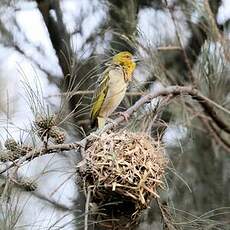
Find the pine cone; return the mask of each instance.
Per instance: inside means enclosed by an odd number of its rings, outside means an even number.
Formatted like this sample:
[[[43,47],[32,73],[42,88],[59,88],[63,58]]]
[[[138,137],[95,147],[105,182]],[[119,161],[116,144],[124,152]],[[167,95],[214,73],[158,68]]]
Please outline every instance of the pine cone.
[[[25,154],[31,151],[32,151],[33,147],[32,149],[32,146],[28,145],[22,145],[20,149],[20,152]]]
[[[55,143],[60,144],[64,143],[65,139],[65,132],[60,128],[56,126],[54,126],[50,129],[49,134],[52,139],[53,139]]]
[[[6,148],[7,149],[11,151],[16,151],[17,150],[19,146],[17,142],[12,138],[10,138],[6,140],[4,145]]]
[[[0,153],[0,162],[5,162],[11,160],[9,158],[11,151],[7,150],[2,150]]]
[[[53,114],[48,117],[49,127],[55,126],[57,123],[57,116],[54,114]]]
[[[54,115],[47,116],[39,115],[35,118],[35,122],[34,122],[36,127],[43,129],[49,129],[56,124],[56,116]]]
[[[19,151],[3,150],[0,154],[0,161],[4,162],[9,161],[13,161],[20,158],[22,156],[26,154],[22,154],[20,151],[19,149]]]
[[[34,181],[33,179],[26,177],[22,178],[20,178],[19,182],[20,186],[21,186],[27,191],[32,191],[36,190],[38,186],[37,185]]]

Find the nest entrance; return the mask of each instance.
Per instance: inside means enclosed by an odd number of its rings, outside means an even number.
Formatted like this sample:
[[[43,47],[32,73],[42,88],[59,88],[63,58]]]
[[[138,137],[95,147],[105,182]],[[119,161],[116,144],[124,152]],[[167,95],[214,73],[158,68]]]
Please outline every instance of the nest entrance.
[[[158,197],[156,189],[163,186],[161,179],[164,173],[167,162],[162,145],[144,133],[133,133],[124,131],[116,133],[104,133],[94,141],[88,144],[85,154],[86,165],[79,172],[84,189],[91,188],[91,202],[96,204],[99,208],[103,206],[103,211],[104,215],[98,215],[97,218],[102,224],[106,226],[105,229],[129,229],[138,222],[138,218],[142,210],[147,208],[152,199]]]

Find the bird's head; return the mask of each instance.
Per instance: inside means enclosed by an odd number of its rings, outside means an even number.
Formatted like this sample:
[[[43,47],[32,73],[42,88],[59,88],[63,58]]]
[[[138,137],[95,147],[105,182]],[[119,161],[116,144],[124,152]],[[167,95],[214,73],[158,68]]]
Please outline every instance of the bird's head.
[[[113,57],[112,62],[114,64],[122,66],[125,72],[125,79],[126,81],[130,81],[132,77],[133,72],[136,66],[136,64],[134,60],[133,56],[130,52],[126,51],[122,51],[124,52],[120,52]]]

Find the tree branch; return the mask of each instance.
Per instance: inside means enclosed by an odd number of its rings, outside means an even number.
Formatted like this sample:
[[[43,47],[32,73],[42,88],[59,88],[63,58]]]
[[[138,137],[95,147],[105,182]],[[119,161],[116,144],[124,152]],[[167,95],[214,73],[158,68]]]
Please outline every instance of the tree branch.
[[[91,95],[91,96],[93,95],[95,91],[93,90],[77,90],[79,91],[68,92],[56,94],[50,95],[44,98],[46,99],[54,97],[69,96],[69,97],[77,95]],[[142,96],[148,94],[145,92],[138,92],[134,91],[136,92],[126,92],[126,96],[131,96],[129,97],[136,96]]]
[[[125,112],[129,117],[135,112],[143,105],[151,101],[151,100],[160,96],[164,96],[173,95],[175,96],[185,94],[183,95],[188,95],[192,96],[192,98],[197,100],[203,108],[206,114],[211,117],[214,122],[225,131],[230,133],[230,129],[228,125],[224,123],[222,119],[217,115],[212,106],[218,105],[203,95],[197,90],[190,86],[169,86],[165,88],[156,92],[152,92],[141,97],[135,104],[125,111]],[[102,130],[98,130],[95,132],[93,132],[80,141],[72,143],[65,144],[49,145],[46,147],[35,149],[29,152],[21,158],[16,160],[11,164],[9,165],[3,170],[0,173],[1,174],[5,172],[12,167],[22,165],[26,161],[31,160],[42,155],[49,154],[62,151],[67,151],[75,149],[79,149],[79,147],[85,148],[88,141],[94,140],[103,132],[110,130],[120,124],[124,120],[124,116],[120,116],[114,120],[114,122],[107,124]],[[228,114],[230,114],[230,111],[225,109]],[[84,160],[84,156],[82,153],[82,157]]]
[[[199,118],[203,123],[207,129],[208,133],[212,136],[216,143],[223,147],[226,151],[226,152],[230,152],[230,145],[218,132],[212,124],[212,123],[203,117],[202,116],[198,116]]]
[[[58,1],[44,0],[36,0],[37,4],[38,4],[38,8],[43,18],[49,33],[50,39],[57,56],[58,60],[64,76],[67,76],[69,73],[69,57],[73,57],[70,42],[70,37],[66,30],[65,26],[63,22],[62,15],[60,8],[60,2]],[[55,20],[55,19],[50,12],[52,9],[55,13],[57,20]]]
[[[203,95],[198,91],[196,90],[195,94],[193,95],[195,100],[196,98],[200,104],[203,108],[206,114],[212,118],[212,119],[216,124],[219,128],[226,132],[230,134],[230,129],[229,125],[224,122],[217,114],[213,107],[214,106],[215,106],[220,109],[219,105]],[[222,111],[227,112],[225,113],[230,114],[230,111],[222,107]]]

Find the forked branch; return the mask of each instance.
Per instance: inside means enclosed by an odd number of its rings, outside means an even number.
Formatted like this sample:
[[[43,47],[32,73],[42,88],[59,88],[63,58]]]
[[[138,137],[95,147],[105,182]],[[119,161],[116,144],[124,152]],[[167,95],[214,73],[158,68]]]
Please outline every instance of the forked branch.
[[[216,107],[224,111],[225,113],[230,114],[230,111],[222,107],[203,95],[197,90],[190,86],[169,86],[165,88],[154,92],[152,92],[141,97],[135,104],[125,111],[125,112],[129,117],[135,112],[142,106],[147,103],[148,103],[153,99],[162,96],[166,96],[171,95],[175,96],[180,95],[190,95],[194,99],[198,101],[204,110],[204,111],[212,120],[219,128],[230,134],[230,127],[226,124],[224,122],[218,115],[213,108]],[[99,130],[90,134],[83,139],[77,142],[65,144],[48,145],[48,147],[36,148],[29,152],[24,156],[16,160],[5,168],[4,170],[0,171],[0,175],[9,169],[15,166],[20,166],[25,162],[33,159],[40,156],[57,152],[65,151],[69,151],[74,149],[85,148],[88,141],[94,140],[103,132],[110,130],[118,125],[124,121],[124,116],[120,116],[111,123],[109,123],[102,129],[104,130]],[[81,157],[84,158],[84,156]]]

